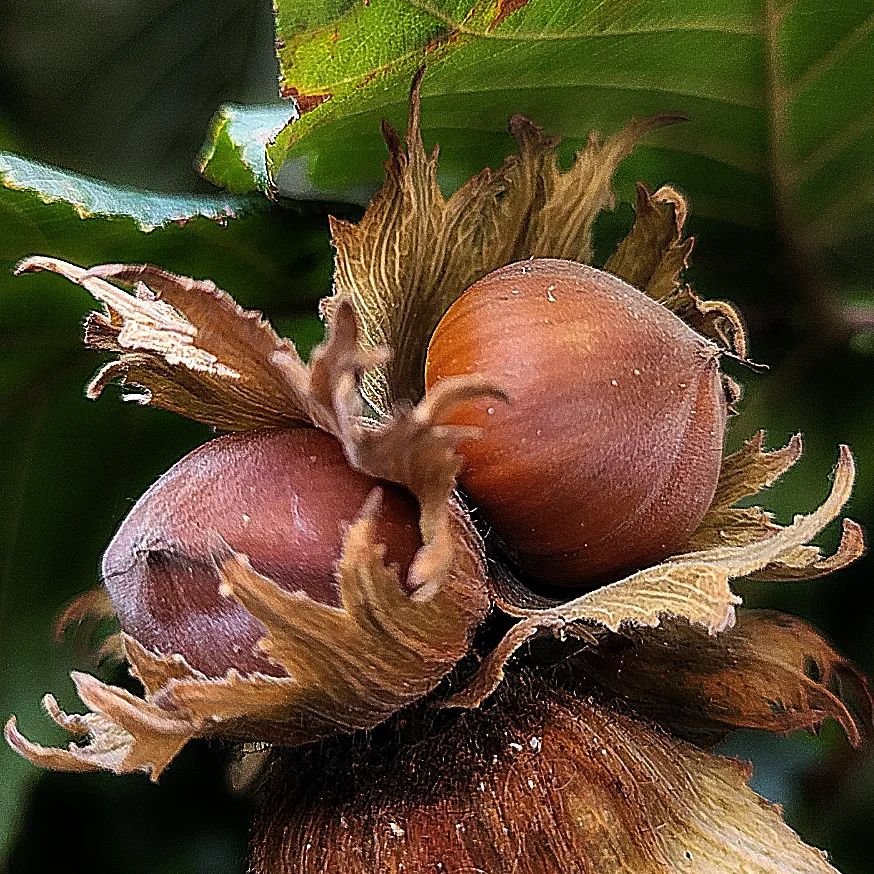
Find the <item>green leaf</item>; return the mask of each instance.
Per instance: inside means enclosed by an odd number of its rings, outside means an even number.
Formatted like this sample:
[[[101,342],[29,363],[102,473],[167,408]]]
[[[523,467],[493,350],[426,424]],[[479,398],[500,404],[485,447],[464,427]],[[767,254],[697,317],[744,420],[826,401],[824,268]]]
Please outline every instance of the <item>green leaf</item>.
[[[423,125],[427,140],[441,145],[443,181],[451,188],[484,165],[495,165],[511,147],[504,130],[510,113],[523,112],[562,137],[565,157],[580,147],[591,128],[610,134],[632,117],[673,109],[689,114],[689,124],[653,133],[620,173],[620,193],[626,196],[635,177],[654,183],[671,181],[689,193],[696,216],[743,228],[773,228],[777,220],[807,262],[828,255],[831,278],[843,283],[872,270],[872,247],[857,244],[872,237],[874,207],[874,97],[869,75],[874,62],[874,15],[867,0],[848,0],[837,5],[821,0],[644,0],[634,3],[540,0],[402,2],[377,0],[368,3],[280,0],[276,13],[282,96],[296,99],[303,114],[275,136],[266,151],[274,185],[289,197],[363,200],[379,185],[385,150],[378,131],[382,116],[402,126],[411,74],[423,61],[428,67],[423,90]]]
[[[183,225],[199,217],[221,222],[264,208],[256,199],[225,195],[209,195],[165,194],[124,188],[35,162],[7,152],[0,152],[0,185],[5,191],[0,192],[0,208],[13,212],[15,208],[9,192],[15,191],[24,192],[34,204],[40,201],[46,205],[59,204],[70,208],[81,218],[100,217],[130,219],[139,230],[148,232],[172,223]]]
[[[781,7],[773,0],[766,5],[765,24],[769,85],[766,96],[771,128],[771,169],[781,222],[792,246],[805,261],[805,270],[819,261],[820,277],[832,276],[839,281],[852,282],[864,277],[869,285],[869,307],[874,303],[870,288],[874,259],[870,243],[874,236],[874,91],[871,87],[871,70],[874,65],[874,9],[864,0],[833,4],[820,0],[796,0]]]
[[[13,263],[30,254],[46,254],[84,264],[147,261],[186,275],[210,277],[244,302],[263,307],[275,306],[278,314],[303,310],[330,290],[330,251],[323,219],[316,221],[293,211],[271,208],[263,199],[222,194],[204,195],[167,195],[116,186],[26,160],[7,153],[0,154],[0,293],[4,296],[4,322],[8,331],[25,287],[9,282]],[[31,288],[59,288],[40,279]]]
[[[233,192],[249,192],[255,190],[267,190],[270,184],[267,163],[266,147],[275,136],[299,115],[293,103],[253,106],[226,105],[219,110],[211,122],[209,137],[198,160],[198,170],[211,181]]]

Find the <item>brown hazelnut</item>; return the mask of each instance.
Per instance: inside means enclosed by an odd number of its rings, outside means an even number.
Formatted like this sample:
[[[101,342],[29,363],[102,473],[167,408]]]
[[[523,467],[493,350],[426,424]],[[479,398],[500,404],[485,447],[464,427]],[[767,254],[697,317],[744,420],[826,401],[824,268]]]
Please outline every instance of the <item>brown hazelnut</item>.
[[[654,563],[680,550],[711,504],[720,470],[727,406],[718,364],[719,348],[698,334],[666,308],[613,275],[576,262],[538,258],[500,268],[474,284],[447,310],[430,341],[426,366],[427,388],[448,377],[476,373],[507,392],[509,405],[473,399],[456,413],[455,422],[482,427],[483,438],[460,447],[466,461],[460,483],[525,573],[545,583],[587,586]]]
[[[219,593],[220,577],[213,557],[222,542],[248,557],[253,567],[287,591],[303,591],[318,602],[339,606],[339,588],[334,572],[341,550],[344,527],[356,517],[371,490],[379,484],[384,492],[375,539],[387,547],[386,561],[400,566],[402,581],[420,543],[417,502],[402,488],[375,480],[350,468],[337,439],[313,428],[246,431],[219,437],[194,450],[163,475],[136,504],[116,534],[103,559],[103,577],[123,629],[147,649],[164,654],[182,654],[191,667],[210,676],[221,676],[231,667],[243,672],[277,673],[280,669],[254,648],[264,628],[243,606]]]

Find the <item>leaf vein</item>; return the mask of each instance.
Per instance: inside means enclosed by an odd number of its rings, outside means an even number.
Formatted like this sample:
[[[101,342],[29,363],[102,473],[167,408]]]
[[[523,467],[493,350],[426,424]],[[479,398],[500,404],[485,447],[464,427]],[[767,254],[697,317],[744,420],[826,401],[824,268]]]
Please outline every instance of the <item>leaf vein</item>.
[[[643,35],[653,33],[686,32],[693,33],[700,32],[730,35],[761,36],[761,28],[754,24],[730,26],[723,22],[706,20],[685,22],[681,24],[654,25],[650,27],[631,28],[620,30],[589,31],[585,30],[568,30],[562,33],[505,33],[498,31],[488,31],[466,26],[424,0],[407,0],[409,6],[431,16],[460,34],[493,41],[546,42],[556,42],[607,36]],[[610,0],[603,0],[596,6],[578,23],[582,24]]]
[[[823,166],[849,149],[870,130],[874,127],[874,108],[866,115],[857,117],[847,125],[832,132],[830,136],[804,158],[796,164],[791,173],[791,182],[797,185],[814,176]]]
[[[866,19],[843,36],[841,40],[819,59],[813,63],[793,82],[788,85],[787,92],[789,99],[793,99],[831,69],[848,53],[874,31],[874,11]]]

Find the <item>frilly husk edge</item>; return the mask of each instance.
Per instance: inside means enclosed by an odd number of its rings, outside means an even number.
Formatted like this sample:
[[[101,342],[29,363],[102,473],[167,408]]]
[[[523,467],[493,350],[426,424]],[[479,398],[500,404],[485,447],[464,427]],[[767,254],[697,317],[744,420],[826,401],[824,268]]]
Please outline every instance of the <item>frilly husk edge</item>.
[[[301,592],[287,593],[252,569],[246,557],[219,546],[215,556],[224,594],[240,602],[266,627],[260,647],[288,675],[280,678],[232,671],[218,680],[197,673],[178,655],[157,655],[123,635],[124,652],[146,691],[144,700],[81,673],[72,678],[90,714],[68,717],[49,695],[44,704],[54,721],[85,740],[64,750],[48,749],[25,740],[12,717],[5,731],[10,746],[38,765],[64,770],[148,771],[155,779],[189,739],[206,734],[298,744],[332,733],[371,727],[432,689],[467,651],[470,635],[488,609],[481,543],[451,496],[461,461],[454,448],[477,433],[446,424],[456,405],[476,395],[503,396],[477,378],[457,379],[415,407],[405,407],[379,422],[366,418],[357,386],[362,372],[387,356],[383,350],[361,350],[356,316],[351,305],[340,303],[330,315],[327,339],[305,365],[290,342],[278,337],[258,313],[244,311],[212,284],[177,276],[149,266],[105,265],[87,270],[55,259],[29,258],[18,271],[51,270],[87,288],[107,309],[87,320],[86,343],[120,355],[100,372],[89,392],[96,395],[114,375],[140,385],[148,401],[220,427],[318,427],[336,436],[356,470],[405,486],[418,499],[423,545],[415,556],[404,584],[384,561],[385,547],[373,538],[380,497],[377,487],[347,530],[337,572],[341,593],[341,607],[323,605]],[[133,288],[131,295],[114,283]]]

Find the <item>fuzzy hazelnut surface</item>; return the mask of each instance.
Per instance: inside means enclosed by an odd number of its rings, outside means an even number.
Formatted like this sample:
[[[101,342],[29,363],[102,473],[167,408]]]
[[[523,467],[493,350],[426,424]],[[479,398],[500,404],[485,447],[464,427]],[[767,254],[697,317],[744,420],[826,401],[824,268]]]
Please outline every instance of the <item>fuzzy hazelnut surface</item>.
[[[452,376],[477,373],[508,393],[509,405],[472,401],[456,413],[455,422],[482,427],[483,438],[460,447],[466,461],[460,483],[526,575],[548,584],[590,586],[652,564],[680,550],[712,502],[720,469],[727,407],[718,364],[718,350],[666,308],[611,274],[574,262],[540,258],[500,268],[473,285],[447,311],[430,341],[426,366],[426,387]]]
[[[243,672],[282,673],[278,667],[252,649],[265,630],[241,605],[219,593],[219,576],[213,555],[222,542],[248,557],[253,567],[287,591],[304,591],[315,600],[337,607],[340,590],[334,575],[345,526],[357,516],[370,490],[379,485],[383,492],[376,539],[387,546],[386,562],[398,564],[402,581],[420,543],[417,502],[402,488],[375,480],[352,469],[334,437],[315,429],[245,431],[216,438],[183,457],[144,494],[123,522],[103,558],[103,578],[124,631],[148,649],[164,654],[181,653],[192,667],[210,676],[222,676],[231,666]]]

